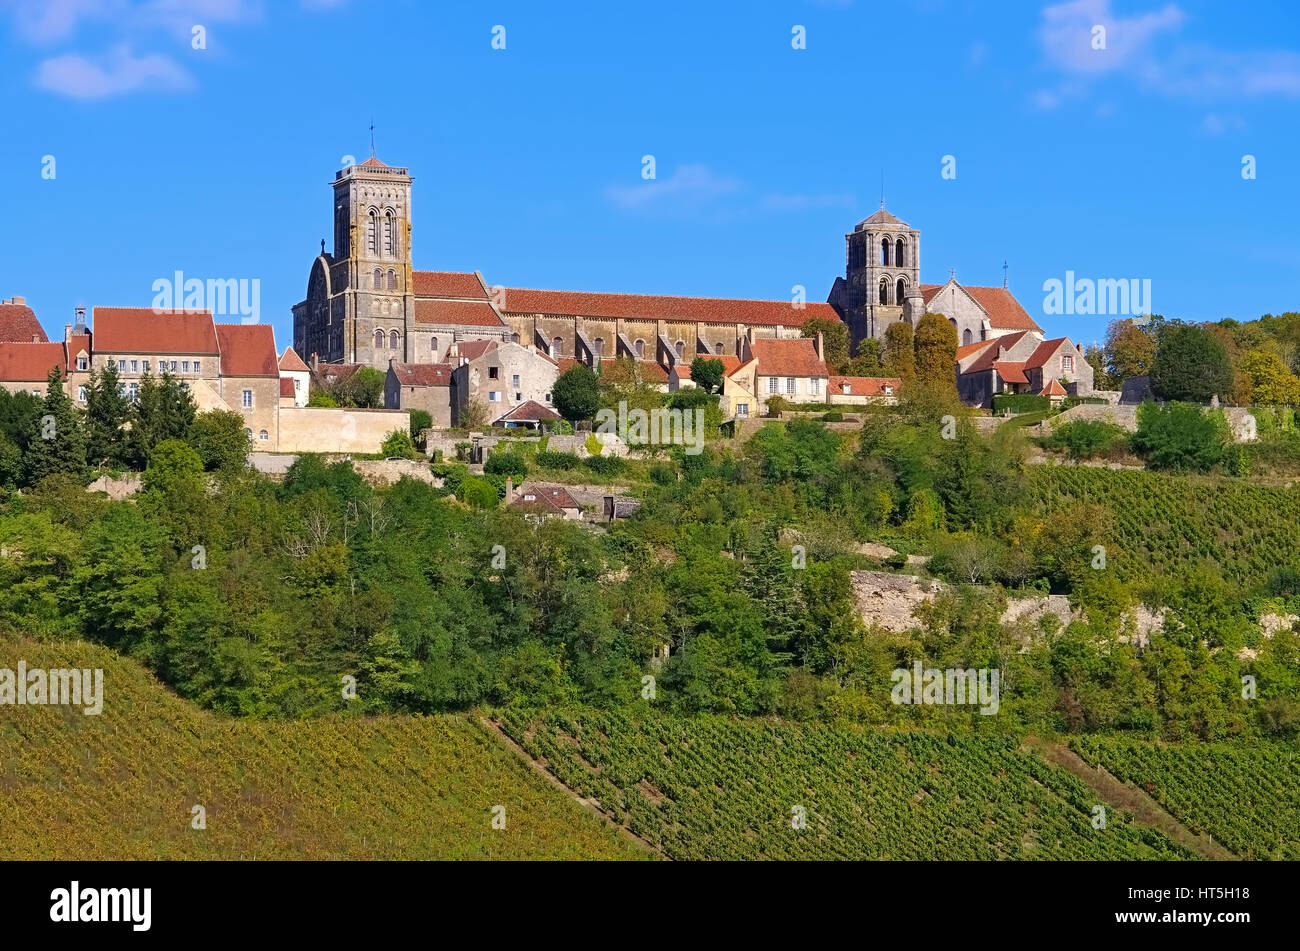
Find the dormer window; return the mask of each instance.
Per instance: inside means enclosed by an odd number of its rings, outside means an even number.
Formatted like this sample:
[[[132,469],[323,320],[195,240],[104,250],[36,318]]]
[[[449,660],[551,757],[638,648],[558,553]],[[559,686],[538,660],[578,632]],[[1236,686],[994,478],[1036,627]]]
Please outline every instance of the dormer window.
[[[88,370],[88,358],[84,355],[78,355],[76,365],[78,371],[84,371]]]

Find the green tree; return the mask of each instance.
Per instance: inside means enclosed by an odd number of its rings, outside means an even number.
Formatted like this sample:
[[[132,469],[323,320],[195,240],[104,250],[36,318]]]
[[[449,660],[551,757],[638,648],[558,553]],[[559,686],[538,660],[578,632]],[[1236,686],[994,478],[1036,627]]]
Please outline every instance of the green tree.
[[[420,458],[421,454],[416,448],[408,430],[395,429],[388,433],[381,445],[380,450],[384,457],[411,459]]]
[[[1161,399],[1200,403],[1209,402],[1212,397],[1227,398],[1233,389],[1233,376],[1229,353],[1223,342],[1206,327],[1190,324],[1176,324],[1167,327],[1161,336],[1151,368],[1150,381],[1154,394]]]
[[[1157,341],[1154,334],[1136,323],[1133,319],[1112,321],[1108,326],[1103,352],[1105,367],[1113,386],[1118,387],[1129,379],[1150,374],[1157,347]]]
[[[1300,380],[1286,365],[1278,354],[1272,350],[1256,349],[1248,352],[1242,357],[1239,368],[1243,376],[1249,383],[1249,398],[1254,404],[1273,405],[1292,405],[1300,402]]]
[[[600,407],[600,392],[599,381],[591,369],[582,364],[575,364],[558,377],[552,389],[552,397],[557,410],[566,419],[572,421],[591,419]]]
[[[491,475],[512,476],[517,482],[525,478],[529,472],[527,463],[522,455],[508,450],[499,450],[491,452],[484,466],[484,474]]]
[[[919,321],[914,336],[916,382],[942,392],[956,392],[956,379],[955,364],[958,341],[956,329],[944,315],[926,313]]]
[[[410,412],[410,432],[414,441],[422,447],[425,430],[432,428],[433,422],[431,414],[426,410],[413,408]]]
[[[155,445],[166,440],[185,440],[196,417],[197,407],[188,389],[166,370],[158,379],[146,372],[140,379],[135,400],[131,407],[129,417],[131,428],[128,441],[130,462],[140,469],[146,468]]]
[[[847,326],[838,319],[815,317],[807,320],[802,327],[802,337],[815,339],[818,333],[822,333],[824,359],[832,373],[840,373],[850,360],[850,340]],[[694,368],[692,368],[692,377],[694,380]]]
[[[130,406],[118,375],[116,361],[109,360],[101,372],[92,370],[86,390],[86,412],[88,459],[92,465],[125,465],[130,461],[125,424],[129,416]]]
[[[40,417],[34,420],[34,428],[27,441],[26,462],[28,483],[33,484],[52,474],[66,474],[82,480],[86,469],[86,441],[84,428],[78,411],[65,391],[62,370],[57,365],[51,369],[47,379],[47,392],[42,405]]]
[[[208,471],[235,472],[242,470],[245,465],[252,443],[248,435],[244,419],[239,413],[228,410],[215,410],[198,414],[189,429],[186,441],[194,448],[201,458],[204,469]]]
[[[1094,342],[1085,349],[1085,361],[1092,368],[1094,375],[1093,384],[1095,389],[1108,390],[1116,388],[1113,380],[1107,368],[1105,351]]]
[[[916,368],[916,354],[912,327],[906,320],[900,320],[888,326],[885,331],[884,348],[884,375],[896,377],[906,383],[914,379]]]
[[[706,394],[714,393],[723,386],[724,367],[722,361],[716,358],[699,356],[694,359],[690,366],[691,380]]]
[[[1145,457],[1152,468],[1180,471],[1207,471],[1219,462],[1230,439],[1230,428],[1222,411],[1208,412],[1193,404],[1177,402],[1162,405],[1148,402],[1139,407],[1137,412],[1138,426],[1130,441],[1134,449]]]

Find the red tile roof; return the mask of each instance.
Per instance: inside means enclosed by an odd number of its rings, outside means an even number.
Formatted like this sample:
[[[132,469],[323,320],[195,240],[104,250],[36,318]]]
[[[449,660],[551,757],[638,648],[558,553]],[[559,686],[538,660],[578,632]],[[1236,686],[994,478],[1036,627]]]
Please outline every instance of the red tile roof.
[[[387,168],[387,165],[373,156],[372,156],[361,163],[360,162],[360,167],[382,167]]]
[[[94,348],[101,353],[138,353],[215,355],[220,352],[212,314],[205,311],[185,311],[159,312],[143,307],[93,307]]]
[[[998,358],[999,350],[1004,349],[1009,351],[1025,337],[1027,332],[1019,332],[1002,336],[985,342],[989,346],[981,352],[975,360],[968,366],[964,372],[975,372],[990,369]]]
[[[365,365],[356,363],[349,364],[319,364],[314,374],[323,385],[330,386],[348,379],[361,369]]]
[[[0,342],[30,343],[35,342],[48,342],[47,336],[36,317],[32,308],[24,304],[0,304]]]
[[[993,340],[987,340],[959,346],[956,352],[956,359],[959,361],[965,359],[966,357],[979,351],[990,344]]]
[[[833,395],[864,395],[869,396],[884,395],[884,387],[891,386],[895,392],[902,387],[902,380],[898,378],[874,378],[862,377],[830,376],[828,386],[828,394]]]
[[[447,386],[451,385],[452,366],[445,364],[409,364],[395,363],[391,368],[401,386]]]
[[[466,301],[431,298],[423,299],[417,298],[415,302],[415,318],[417,323],[428,324],[461,325],[504,327],[504,323],[487,301]]]
[[[11,382],[45,383],[51,369],[56,366],[66,372],[67,366],[64,344],[57,342],[0,342],[0,380]]]
[[[1024,372],[1027,364],[1023,362],[1003,361],[994,361],[992,367],[995,371],[1006,383],[1028,383],[1029,381]]]
[[[453,347],[457,356],[471,360],[475,360],[487,353],[497,349],[498,342],[493,340],[463,340],[454,342],[448,349],[449,354]]]
[[[652,361],[642,360],[636,362],[641,372],[642,379],[647,382],[666,383],[668,379],[668,371],[661,365]],[[588,366],[575,358],[561,357],[556,360],[560,375],[575,365]],[[612,358],[602,358],[598,363],[603,364],[611,364],[615,362]]]
[[[1037,368],[1044,366],[1060,348],[1062,344],[1069,343],[1069,339],[1064,337],[1042,342],[1031,356],[1026,361],[1026,367]]]
[[[531,504],[535,501],[540,501],[544,503],[545,507],[558,509],[569,508],[581,509],[581,505],[565,487],[553,484],[528,482],[519,486],[518,495],[510,504]],[[536,499],[524,499],[529,494],[534,495]]]
[[[1067,392],[1057,379],[1052,378],[1041,390],[1041,395],[1054,396],[1066,396]]]
[[[1011,330],[1030,330],[1042,333],[1042,328],[1034,321],[1008,289],[1001,287],[969,286],[958,284],[962,289],[968,292],[987,313],[992,327],[996,329]],[[941,289],[948,285],[931,285],[921,284],[922,299],[928,305]]]
[[[487,300],[489,297],[477,275],[471,272],[412,271],[414,292],[417,297],[464,298]]]
[[[534,422],[555,421],[561,418],[559,414],[535,401],[530,400],[521,404],[499,418],[500,422],[530,421]]]
[[[308,372],[309,368],[301,359],[291,347],[287,347],[280,358],[278,366],[280,371],[285,372]]]
[[[758,373],[764,376],[827,377],[829,373],[826,363],[817,356],[816,341],[811,338],[791,339],[757,339],[751,345],[754,357],[758,362]]]
[[[296,396],[295,381],[289,377],[280,377],[280,394],[281,398],[293,398]]]
[[[221,374],[229,376],[279,376],[273,329],[269,324],[216,324],[216,328],[221,356],[220,366]]]
[[[761,300],[613,293],[506,288],[502,309],[509,313],[656,320],[660,319],[696,322],[736,323],[798,327],[813,317],[838,320],[838,314],[827,303],[807,303],[803,309],[796,309],[789,300]]]
[[[718,360],[722,362],[724,376],[728,375],[738,368],[742,364],[739,357],[728,355],[720,355],[700,354],[702,358]],[[676,365],[674,369],[680,379],[691,379],[691,361]]]

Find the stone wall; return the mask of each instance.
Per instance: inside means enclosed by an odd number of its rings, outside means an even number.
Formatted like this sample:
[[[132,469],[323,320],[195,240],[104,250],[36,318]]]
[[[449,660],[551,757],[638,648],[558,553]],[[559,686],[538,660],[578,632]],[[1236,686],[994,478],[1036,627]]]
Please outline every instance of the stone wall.
[[[379,452],[383,441],[390,432],[397,429],[410,432],[410,412],[395,410],[370,410],[315,407],[284,407],[279,410],[279,435],[278,452],[311,452],[372,453]]]

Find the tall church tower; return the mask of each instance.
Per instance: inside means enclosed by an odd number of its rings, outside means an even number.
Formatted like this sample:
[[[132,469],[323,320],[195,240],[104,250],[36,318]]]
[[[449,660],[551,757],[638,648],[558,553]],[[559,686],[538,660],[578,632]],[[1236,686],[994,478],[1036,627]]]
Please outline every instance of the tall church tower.
[[[316,353],[322,362],[365,364],[386,370],[390,358],[411,363],[410,331],[415,321],[411,257],[411,225],[410,206],[412,179],[407,168],[390,167],[373,156],[358,165],[348,165],[337,172],[333,183],[333,253],[322,252],[313,264],[306,300],[294,307],[294,347],[304,358]]]
[[[882,209],[857,224],[853,232],[846,235],[846,278],[836,280],[830,299],[848,324],[854,347],[865,338],[882,338],[889,324],[905,319],[914,326],[924,312],[924,302],[920,291],[919,232],[886,211]]]

